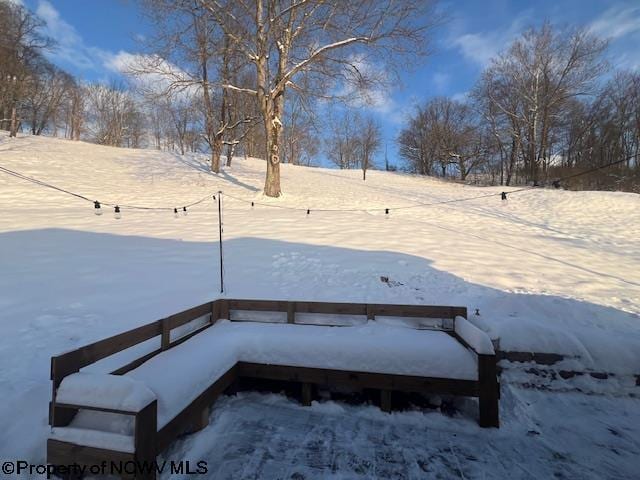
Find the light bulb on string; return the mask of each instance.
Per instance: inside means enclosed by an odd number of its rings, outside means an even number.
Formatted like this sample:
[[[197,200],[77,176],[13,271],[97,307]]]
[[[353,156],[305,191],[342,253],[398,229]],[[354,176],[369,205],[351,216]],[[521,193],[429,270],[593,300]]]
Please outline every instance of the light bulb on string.
[[[117,219],[121,219],[121,217],[122,217],[120,208],[117,204],[114,209],[114,218]]]
[[[179,218],[179,214],[177,208],[174,208],[174,216],[175,218]]]
[[[95,202],[94,200],[94,211],[95,215],[102,215],[103,211],[102,211],[100,202],[96,200]]]
[[[389,218],[389,208],[385,208],[385,218]]]
[[[187,208],[185,207],[183,207],[183,216],[187,216]]]

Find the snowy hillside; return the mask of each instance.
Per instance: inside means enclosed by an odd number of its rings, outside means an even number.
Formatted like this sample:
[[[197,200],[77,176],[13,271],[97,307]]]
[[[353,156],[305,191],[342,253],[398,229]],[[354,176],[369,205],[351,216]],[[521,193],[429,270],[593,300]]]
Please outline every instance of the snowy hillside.
[[[26,137],[11,140],[3,133],[0,139],[0,165],[108,204],[178,207],[223,190],[225,294],[237,298],[255,298],[462,305],[481,314],[470,319],[499,341],[500,350],[565,354],[566,369],[615,373],[615,381],[567,380],[566,388],[620,394],[638,391],[634,375],[640,374],[640,197],[635,194],[536,190],[511,195],[505,204],[498,196],[458,203],[393,210],[402,207],[501,192],[502,188],[476,188],[398,173],[370,172],[363,183],[360,172],[282,166],[283,199],[262,198],[264,161],[238,158],[220,176],[209,173],[206,155],[183,156],[148,150],[127,150],[48,138]],[[106,206],[104,215],[95,217],[91,203],[0,174],[0,366],[0,431],[0,457],[43,458],[47,403],[50,395],[49,356],[215,298],[219,294],[217,207],[212,198],[175,219],[172,211],[123,210],[119,221]],[[300,210],[254,206],[228,196]],[[32,416],[19,418],[12,414],[18,407],[35,412]],[[369,212],[319,211],[315,209],[365,209]]]

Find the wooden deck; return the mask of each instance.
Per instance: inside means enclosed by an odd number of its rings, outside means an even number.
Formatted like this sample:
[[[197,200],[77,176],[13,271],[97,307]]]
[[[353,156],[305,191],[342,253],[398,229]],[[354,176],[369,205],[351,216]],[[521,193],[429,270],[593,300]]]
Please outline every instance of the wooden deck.
[[[252,387],[252,382],[261,380],[295,382],[299,384],[303,404],[310,404],[315,387],[336,388],[372,389],[379,392],[381,408],[386,411],[392,410],[394,392],[459,395],[479,398],[479,424],[484,427],[499,427],[499,389],[496,373],[496,356],[477,352],[455,330],[456,317],[466,318],[466,307],[304,302],[219,299],[63,354],[51,358],[52,400],[50,406],[50,426],[58,427],[68,426],[79,409],[88,409],[82,405],[61,404],[56,402],[56,393],[64,378],[100,360],[156,337],[160,337],[160,347],[114,370],[111,374],[124,375],[159,354],[175,347],[204,331],[220,319],[233,319],[236,311],[281,312],[285,323],[297,323],[296,314],[358,315],[373,321],[378,316],[447,320],[436,328],[445,331],[477,356],[478,380],[424,377],[366,372],[238,362],[206,389],[185,408],[158,430],[156,414],[156,400],[139,412],[115,412],[133,416],[135,420],[134,444],[136,450],[131,454],[78,445],[50,438],[47,444],[47,462],[52,465],[65,464],[95,465],[103,460],[131,460],[151,462],[180,435],[204,427],[210,407],[220,395],[241,385]],[[206,316],[206,322],[189,333],[172,340],[172,331]],[[155,478],[154,472],[149,472],[136,478]]]

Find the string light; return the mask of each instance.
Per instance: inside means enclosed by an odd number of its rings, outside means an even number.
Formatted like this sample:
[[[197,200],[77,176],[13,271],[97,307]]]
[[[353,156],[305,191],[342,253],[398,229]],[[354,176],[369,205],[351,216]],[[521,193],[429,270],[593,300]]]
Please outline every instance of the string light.
[[[186,216],[187,214],[187,209],[186,207],[187,206],[183,207],[183,216]]]
[[[180,217],[179,216],[177,208],[174,208],[174,217],[176,218]]]
[[[99,216],[103,213],[100,202],[74,192],[23,174],[0,165],[0,172],[31,183],[63,193],[94,204],[94,213]],[[390,210],[402,210],[464,202],[492,197],[500,195],[504,205],[507,200],[507,192],[501,192],[464,198],[460,198],[427,203],[419,203],[389,208],[385,208],[385,215],[389,214]],[[581,172],[555,179],[550,184],[555,188],[561,188],[561,182],[588,174],[638,158],[640,154],[636,153],[628,157]],[[251,207],[260,206],[278,208],[287,210],[304,211],[304,208],[273,204],[258,203],[227,194],[227,196],[244,203],[250,203]],[[157,207],[133,205],[124,205],[124,207],[133,210],[158,211],[169,211],[174,210],[174,215],[178,213],[176,207]],[[316,211],[333,212],[373,212],[378,209],[324,209],[320,208]],[[183,214],[187,216],[187,208],[200,204],[211,197],[216,201],[216,195],[209,194],[201,199],[188,204],[183,207]],[[536,185],[509,191],[508,193],[513,194],[532,190],[541,187]],[[114,215],[119,220],[121,216],[120,206],[115,204]],[[104,202],[103,205],[114,206],[112,203]],[[306,211],[309,216],[312,209],[307,208]]]

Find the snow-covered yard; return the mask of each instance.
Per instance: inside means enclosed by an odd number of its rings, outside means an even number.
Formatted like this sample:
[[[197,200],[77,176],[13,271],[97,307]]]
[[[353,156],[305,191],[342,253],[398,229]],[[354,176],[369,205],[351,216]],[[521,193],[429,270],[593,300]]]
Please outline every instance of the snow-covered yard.
[[[229,297],[462,305],[481,313],[471,319],[500,341],[500,349],[557,353],[569,356],[558,369],[615,373],[606,381],[584,376],[540,385],[563,393],[524,388],[541,380],[526,372],[530,365],[520,364],[503,375],[502,430],[482,431],[462,413],[453,420],[439,413],[398,413],[389,417],[371,408],[328,403],[305,410],[282,398],[252,394],[222,400],[212,413],[214,420],[207,429],[175,445],[169,457],[205,458],[216,470],[210,478],[261,478],[354,478],[361,477],[422,478],[426,477],[501,478],[508,472],[515,478],[632,478],[640,464],[640,403],[635,375],[640,374],[640,198],[635,194],[536,190],[512,195],[505,204],[495,197],[454,204],[397,210],[393,207],[475,196],[503,189],[469,187],[396,173],[371,172],[363,183],[358,172],[283,166],[284,199],[262,199],[263,161],[238,159],[218,177],[208,172],[205,156],[180,156],[148,150],[126,150],[46,138],[26,137],[12,140],[0,135],[0,165],[105,202],[178,208],[217,190],[245,199],[304,209],[300,211],[247,205],[224,195],[225,281]],[[0,418],[0,458],[44,462],[51,356],[215,298],[218,294],[217,208],[212,199],[175,218],[171,212],[123,210],[122,219],[116,221],[110,211],[95,217],[91,204],[4,175],[0,177]],[[378,209],[370,212],[320,212],[324,209]]]

